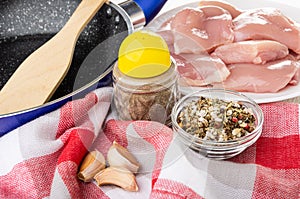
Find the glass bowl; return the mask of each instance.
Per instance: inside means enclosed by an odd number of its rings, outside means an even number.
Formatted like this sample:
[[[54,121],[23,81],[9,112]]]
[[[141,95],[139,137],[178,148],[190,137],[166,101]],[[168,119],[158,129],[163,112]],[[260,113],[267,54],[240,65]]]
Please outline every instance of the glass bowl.
[[[182,142],[188,147],[204,156],[209,158],[218,160],[227,159],[237,155],[244,151],[248,147],[255,143],[260,136],[262,132],[262,127],[264,120],[263,113],[261,109],[256,102],[246,96],[245,95],[235,91],[220,89],[204,89],[206,90],[197,91],[187,95],[180,99],[174,106],[172,110],[172,126],[173,130],[179,137]],[[201,138],[185,131],[178,123],[177,119],[181,111],[193,101],[197,101],[201,97],[212,99],[218,99],[223,100],[227,102],[232,102],[243,105],[251,112],[255,119],[254,123],[255,127],[253,131],[241,137],[225,141],[221,141],[206,139]]]

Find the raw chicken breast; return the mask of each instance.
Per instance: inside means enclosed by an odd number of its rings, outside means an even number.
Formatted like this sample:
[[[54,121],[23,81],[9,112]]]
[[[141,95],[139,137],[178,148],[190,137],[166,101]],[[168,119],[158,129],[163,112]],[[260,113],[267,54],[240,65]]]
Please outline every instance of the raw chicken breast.
[[[226,64],[241,63],[245,63],[264,64],[269,61],[272,61],[277,59],[281,59],[287,56],[289,52],[288,48],[284,45],[278,42],[269,40],[252,40],[250,41],[244,41],[233,43],[227,44],[219,47],[214,51],[213,55],[214,55],[222,59]]]
[[[217,6],[222,8],[226,10],[231,14],[232,18],[234,18],[241,14],[241,11],[236,8],[232,5],[226,2],[222,1],[206,0],[202,0],[201,2],[200,0],[199,6]]]
[[[299,83],[300,79],[300,64],[297,65],[298,69],[297,72],[295,74],[292,79],[289,83],[291,85],[297,85]],[[296,62],[300,63],[300,55],[292,52],[289,55],[290,58],[291,56],[291,60],[298,61]]]
[[[289,84],[294,84],[296,79],[294,78],[297,74],[299,70],[299,63],[286,57],[285,59],[274,61],[263,65],[249,64],[233,64],[228,66],[230,74],[226,80],[221,84],[215,84],[214,87],[220,87],[233,90],[244,92],[267,93],[274,93],[279,91],[284,88]]]
[[[171,18],[166,21],[160,26],[158,30],[156,30],[156,33],[163,37],[163,38],[166,42],[168,45],[169,46],[173,46],[174,42],[174,38],[173,33],[171,29],[171,22],[173,18],[172,16]]]
[[[207,7],[195,8],[186,8],[178,12],[172,19],[170,23],[171,29],[173,31],[174,39],[174,48],[176,54],[185,53],[196,53],[211,52],[215,48],[221,45],[232,42],[234,38],[232,27],[232,18],[229,12],[219,7],[211,6],[205,6]]]
[[[298,84],[300,80],[300,66],[298,66],[298,70],[297,71],[290,82],[289,83],[289,84],[294,86]]]
[[[172,32],[173,31],[169,30],[165,29],[167,30],[160,30],[156,32],[158,34],[164,39],[167,44],[169,48],[174,49],[173,45],[174,41],[174,37]]]
[[[254,40],[258,40],[265,39],[277,41],[285,45],[290,49],[300,54],[300,33],[298,25],[293,21],[282,14],[278,9],[272,8],[262,8],[260,9],[254,9],[245,11],[233,20],[234,28],[235,41]]]
[[[208,55],[183,54],[177,55],[172,53],[172,55],[176,62],[178,71],[180,76],[179,84],[183,86],[202,86],[210,84],[216,82],[221,82],[225,80],[229,75],[229,71],[224,63],[219,58]]]

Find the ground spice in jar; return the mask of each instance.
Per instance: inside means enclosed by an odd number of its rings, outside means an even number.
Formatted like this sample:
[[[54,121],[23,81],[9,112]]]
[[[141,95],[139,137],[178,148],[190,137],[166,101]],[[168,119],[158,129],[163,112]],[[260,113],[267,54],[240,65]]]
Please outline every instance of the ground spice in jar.
[[[116,87],[115,92],[116,97],[114,98],[114,102],[120,118],[124,120],[146,120],[157,121],[163,123],[170,123],[170,115],[173,107],[177,99],[177,88],[171,87],[167,88],[160,85],[150,84],[146,84],[137,88],[136,92],[125,92],[120,88]]]
[[[113,71],[113,78],[114,96],[113,101],[120,120],[143,120],[156,121],[164,124],[171,125],[171,115],[172,109],[175,103],[176,103],[180,96],[177,83],[178,75],[176,68],[176,66],[173,61],[170,67],[165,73],[154,77],[148,78],[135,78],[125,75],[121,73],[116,64]]]
[[[151,31],[142,30],[140,31],[136,31],[125,38],[120,47],[118,60],[113,69],[114,104],[120,120],[148,120],[160,122],[167,125],[171,123],[171,111],[179,95],[177,83],[178,75],[176,63],[170,54],[167,44],[161,36]]]
[[[189,103],[182,109],[178,115],[177,120],[178,125],[185,131],[190,134],[201,139],[215,141],[219,142],[233,140],[240,138],[247,135],[252,132],[255,128],[255,118],[253,114],[251,109],[248,108],[240,102],[228,101],[223,100],[201,97],[197,100],[194,100]]]

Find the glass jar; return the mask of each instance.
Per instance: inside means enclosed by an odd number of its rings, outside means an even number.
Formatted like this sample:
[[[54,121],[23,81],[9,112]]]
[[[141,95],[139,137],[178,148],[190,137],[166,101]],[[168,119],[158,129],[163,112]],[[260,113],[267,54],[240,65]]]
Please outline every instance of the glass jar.
[[[156,121],[164,124],[171,125],[171,118],[170,116],[174,105],[179,98],[179,94],[177,82],[178,78],[177,68],[175,62],[171,57],[171,65],[167,71],[159,75],[151,77],[145,78],[137,78],[126,75],[119,70],[118,63],[116,63],[113,70],[114,104],[120,120],[145,120]]]
[[[221,89],[205,89],[203,90],[197,91],[189,94],[181,98],[175,105],[173,109],[172,116],[172,124],[173,130],[179,137],[182,142],[186,147],[191,149],[197,152],[201,155],[212,159],[219,160],[231,158],[239,154],[256,142],[261,135],[264,121],[264,116],[262,110],[256,102],[239,92]],[[194,135],[188,132],[178,123],[178,119],[180,112],[188,106],[191,102],[199,100],[202,97],[214,99],[217,99],[229,102],[231,101],[240,103],[241,104],[249,109],[253,115],[255,119],[255,124],[256,128],[251,132],[241,137],[230,140],[225,141],[218,141],[200,138],[194,134]],[[199,115],[198,118],[200,122],[201,115]],[[222,130],[226,127],[221,126]],[[209,112],[215,110],[209,110]]]

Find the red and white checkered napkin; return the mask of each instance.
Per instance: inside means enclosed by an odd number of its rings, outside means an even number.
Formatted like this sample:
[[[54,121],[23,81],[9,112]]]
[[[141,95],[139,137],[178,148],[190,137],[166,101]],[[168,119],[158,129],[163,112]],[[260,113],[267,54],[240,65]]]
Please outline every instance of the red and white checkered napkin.
[[[241,154],[229,160],[223,161],[215,161],[204,158],[182,146],[170,129],[158,123],[142,121],[134,122],[116,121],[111,115],[107,117],[105,127],[101,128],[109,108],[112,95],[112,88],[101,88],[89,94],[83,99],[68,103],[60,109],[37,119],[11,132],[0,138],[0,198],[119,198],[243,198],[296,198],[300,199],[300,145],[299,122],[299,104],[275,103],[262,105],[265,116],[265,122],[262,135],[257,142]],[[140,173],[136,175],[139,188],[138,192],[128,192],[114,186],[108,186],[98,187],[95,182],[87,183],[82,182],[77,179],[78,168],[87,151],[96,148],[105,155],[113,140],[118,142],[129,149],[137,158],[142,165]]]

